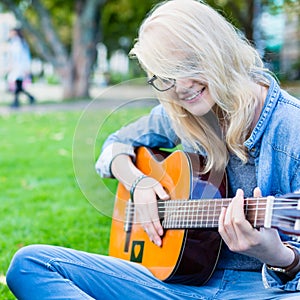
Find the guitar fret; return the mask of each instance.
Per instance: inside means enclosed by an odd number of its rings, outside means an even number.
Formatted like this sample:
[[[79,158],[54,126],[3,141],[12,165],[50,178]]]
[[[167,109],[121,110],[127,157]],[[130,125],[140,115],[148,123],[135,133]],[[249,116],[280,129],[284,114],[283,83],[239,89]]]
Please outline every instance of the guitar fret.
[[[201,226],[203,229],[203,224],[204,210],[203,205],[200,206],[202,206],[201,209]],[[201,204],[202,204],[202,203],[201,202]]]
[[[176,215],[175,216],[175,220],[174,218],[173,223],[171,219],[171,223],[170,226],[171,224],[173,228],[175,225],[174,223],[177,217],[178,220],[178,211],[179,210],[175,209],[175,204],[177,203],[174,203],[173,210]],[[172,213],[171,217],[173,215]]]
[[[215,200],[214,202],[213,209],[213,217],[212,222],[214,225],[215,218],[216,204]],[[211,225],[210,224],[210,226],[211,226]]]
[[[197,210],[199,213],[200,209],[200,201],[197,201]],[[201,225],[201,221],[200,223],[199,225],[199,219],[197,220],[197,224],[200,228]],[[200,217],[200,222],[201,220],[201,219]]]
[[[171,223],[172,227],[175,227],[176,228],[174,223],[176,218],[178,219],[178,211],[179,210],[175,209],[175,205],[174,204],[173,210],[175,215],[175,219],[172,221],[171,219]],[[173,215],[174,214],[170,215],[173,216]]]
[[[185,205],[185,202],[181,201],[180,209],[181,208],[183,212],[181,215],[181,218],[179,218],[180,222],[179,223],[179,228],[182,228],[187,216],[187,205]],[[178,211],[180,211],[179,209]]]
[[[248,199],[245,200],[245,205],[244,210],[246,217],[248,214]]]
[[[206,229],[208,226],[208,219],[210,208],[210,203],[212,202],[208,201],[206,202],[208,202],[208,206],[207,210],[208,212],[206,218]]]
[[[184,205],[184,209],[185,213],[184,215],[184,219],[182,219],[182,223],[183,223],[187,220],[188,222],[187,218],[189,215],[189,207],[191,206],[187,205]]]
[[[165,204],[165,208],[163,219],[162,225],[166,228],[170,227],[169,226],[169,221],[168,214],[165,213],[165,212],[169,210],[170,206],[170,201],[167,201],[163,204]]]
[[[254,222],[253,226],[256,227],[257,225],[257,221],[258,209],[257,211],[258,205],[258,197],[256,200],[256,208]]]
[[[196,222],[197,220],[196,216],[197,214],[197,205],[195,204],[198,204],[194,202],[191,210],[192,212],[192,218],[190,220],[190,227],[192,228]]]

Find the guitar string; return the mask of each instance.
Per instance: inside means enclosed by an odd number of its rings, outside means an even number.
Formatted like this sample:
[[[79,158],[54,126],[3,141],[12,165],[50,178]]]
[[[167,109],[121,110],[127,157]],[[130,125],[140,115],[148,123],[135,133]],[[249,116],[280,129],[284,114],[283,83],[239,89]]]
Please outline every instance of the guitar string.
[[[205,221],[205,222],[200,220],[195,222],[192,224],[187,221],[188,220],[182,219],[180,220],[180,224],[177,219],[176,222],[173,220],[168,219],[164,219],[162,222],[163,227],[166,229],[178,228],[179,229],[186,229],[191,228],[189,229],[206,228],[217,228],[218,226],[218,221],[216,220],[211,220],[209,219]],[[299,230],[295,230],[293,226],[294,224],[293,220],[288,219],[284,220],[280,219],[280,222],[278,222],[281,228],[289,229],[299,233]],[[264,225],[264,220],[257,220],[256,224],[258,225],[252,227],[263,227]],[[131,223],[134,224],[141,224],[144,222],[136,221],[135,221]]]
[[[174,202],[181,203],[179,202],[190,203],[198,203],[198,202],[202,203],[206,203],[211,202],[209,203],[215,202],[213,203],[226,202],[231,203],[233,199],[223,198],[217,198],[215,199],[180,199],[162,200],[158,200],[158,203]],[[287,203],[298,204],[300,200],[292,199],[274,199],[273,201],[274,205],[276,203]],[[245,202],[255,202],[260,203],[262,204],[267,202],[267,199],[260,199],[252,198],[248,199],[249,198],[245,199]]]
[[[208,205],[201,203],[200,205],[196,205],[197,203],[191,203],[195,205],[189,205],[191,204],[189,203],[184,204],[176,203],[171,203],[174,205],[166,207],[167,206],[163,203],[159,203],[158,206],[158,213],[162,213],[167,211],[174,210],[179,211],[187,208],[191,209],[192,208],[194,213],[195,209],[197,211],[195,212],[204,211],[208,212],[212,209],[208,209],[209,205]],[[255,204],[249,204],[247,205],[247,209],[245,209],[246,212],[259,211],[265,211],[266,209],[266,203],[262,203],[257,205]],[[286,206],[289,204],[284,202],[284,206],[280,206],[272,207],[272,211],[274,211],[278,210],[278,211],[286,209],[287,210],[295,210],[295,207],[291,206]],[[218,206],[214,205],[213,210],[217,209],[222,210],[220,209],[224,206]],[[135,212],[137,204],[133,207],[131,207],[131,212]],[[166,204],[170,203],[171,202],[167,202]],[[142,205],[144,204],[139,204]],[[252,208],[250,207],[253,206]]]
[[[165,215],[164,219],[169,221],[170,222],[191,222],[192,218],[195,218],[196,224],[203,223],[203,218],[197,219],[199,218],[199,214],[181,214],[181,217],[178,217],[178,213],[176,210],[175,212],[171,212],[166,215]],[[273,214],[273,217],[280,219],[280,221],[285,222],[283,221],[291,222],[295,221],[299,218],[289,216],[279,215]],[[218,219],[220,214],[208,214],[205,219],[206,219],[206,222],[211,223],[215,223],[217,218]],[[264,222],[264,215],[255,218],[257,222]],[[134,210],[132,210],[132,215],[134,215]],[[187,219],[185,218],[190,217]]]
[[[190,228],[192,225],[193,218],[196,219],[196,224],[202,224],[203,226],[204,219],[197,220],[199,217],[199,211],[203,217],[204,211],[208,212],[205,218],[206,225],[216,222],[216,217],[218,218],[221,211],[217,205],[221,200],[223,207],[225,201],[228,205],[231,201],[231,199],[216,199],[210,200],[204,199],[194,200],[196,199],[188,200],[170,200],[162,201],[158,202],[158,214],[164,213],[168,222],[178,222],[178,218],[182,224],[185,224],[185,222],[190,222]],[[246,208],[245,213],[250,213],[251,211],[260,212],[265,212],[266,208],[266,198],[245,198]],[[280,201],[277,197],[274,201],[272,210],[292,209],[294,207],[286,206],[287,205],[293,205],[298,204],[298,201],[294,199],[288,199],[284,198],[280,199]],[[273,214],[273,217],[279,218],[281,222],[292,222],[298,219],[295,217],[285,216]],[[219,214],[211,213],[207,209],[213,201],[215,205],[213,206],[214,212],[217,212]],[[264,215],[262,216],[257,215],[255,218],[255,222],[260,222],[264,221]],[[182,210],[186,210],[187,208],[192,211],[192,214],[186,212],[182,215]],[[136,208],[132,207],[130,212],[131,216],[135,211]],[[179,218],[178,217],[179,210],[183,217]],[[185,220],[186,217],[189,217],[189,220]],[[177,218],[174,218],[174,214],[176,214]],[[256,203],[249,203],[249,201],[254,202]],[[172,211],[169,210],[171,206]],[[251,206],[255,207],[254,210]],[[285,207],[281,206],[285,204]],[[260,206],[262,208],[257,208]]]
[[[164,219],[163,222],[165,222],[170,225],[164,227],[175,227],[186,228],[184,227],[191,228],[199,228],[217,227],[218,225],[218,217],[216,218],[208,218],[205,220],[198,220],[196,221],[191,225],[187,219],[183,218],[182,217],[179,223],[177,219],[169,218]],[[293,225],[295,220],[293,218],[287,217],[283,217],[285,218],[279,218],[278,222],[276,223],[282,224],[281,226],[282,228],[285,223],[285,226],[291,227],[291,225]],[[264,225],[264,218],[258,218],[256,221],[256,225],[259,225],[253,227],[260,227]]]
[[[207,215],[205,219],[199,219],[199,214],[188,215],[186,214],[182,215],[180,219],[178,216],[178,212],[176,212],[176,217],[172,216],[172,214],[168,214],[168,215],[164,217],[163,223],[165,228],[196,228],[203,227],[201,228],[217,227],[218,225],[219,214],[217,215]],[[293,217],[278,215],[275,214],[272,216],[280,220],[277,222],[281,224],[286,224],[286,226],[291,227],[291,223],[293,223],[298,219]],[[255,218],[255,222],[261,224],[259,227],[264,224],[265,215],[259,216]],[[195,219],[193,223],[193,218]],[[256,227],[258,226],[253,226]]]
[[[178,203],[172,205],[173,210],[174,209],[186,208],[185,207],[197,208],[197,210],[204,209],[208,210],[207,209],[208,205],[204,203],[199,204],[201,205],[196,205],[199,203],[186,203],[182,204]],[[277,210],[290,209],[295,210],[295,206],[291,206],[295,204],[293,203],[286,203],[282,204],[274,204],[272,208],[272,210]],[[266,203],[261,203],[259,204],[248,204],[247,207],[246,211],[265,210],[266,210]],[[166,205],[163,203],[159,203],[158,205],[158,209],[159,209],[166,210],[164,209]],[[216,205],[213,207],[220,208],[225,207],[225,205]],[[169,209],[172,206],[168,206]]]

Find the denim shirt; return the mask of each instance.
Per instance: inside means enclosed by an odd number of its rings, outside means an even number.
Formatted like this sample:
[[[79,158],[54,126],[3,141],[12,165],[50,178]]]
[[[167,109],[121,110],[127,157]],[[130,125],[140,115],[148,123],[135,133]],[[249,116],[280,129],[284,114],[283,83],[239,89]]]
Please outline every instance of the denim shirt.
[[[300,100],[293,97],[279,87],[276,81],[268,75],[266,76],[270,82],[268,93],[259,119],[249,138],[244,143],[249,153],[254,160],[257,186],[259,186],[264,196],[272,195],[277,196],[300,190],[300,144],[299,140],[300,126]],[[160,104],[152,109],[150,114],[123,128],[109,136],[103,145],[102,152],[96,163],[96,171],[103,177],[112,177],[110,166],[113,159],[118,155],[122,153],[135,157],[134,150],[137,146],[172,148],[181,143],[184,151],[191,152],[196,152],[194,148],[184,140],[180,140],[173,129],[171,119]],[[300,290],[300,271],[293,280],[286,282],[282,282],[280,278],[273,272],[269,270],[264,265],[262,274],[263,280],[266,287],[275,287],[291,291]],[[300,248],[300,243],[295,243],[296,246]],[[197,151],[204,156],[206,153]]]

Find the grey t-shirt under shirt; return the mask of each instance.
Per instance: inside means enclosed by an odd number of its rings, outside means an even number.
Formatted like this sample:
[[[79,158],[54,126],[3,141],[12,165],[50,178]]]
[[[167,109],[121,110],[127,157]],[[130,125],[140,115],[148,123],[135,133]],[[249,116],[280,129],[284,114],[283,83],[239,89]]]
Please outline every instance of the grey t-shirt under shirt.
[[[237,189],[240,188],[244,190],[245,197],[253,197],[253,191],[257,184],[255,168],[254,159],[250,156],[248,161],[245,165],[237,156],[231,155],[229,161],[227,168],[228,190],[228,197],[230,198],[234,197]],[[217,266],[217,269],[249,270],[260,270],[262,265],[260,261],[254,258],[236,253],[230,251],[224,242],[223,244],[219,259]]]

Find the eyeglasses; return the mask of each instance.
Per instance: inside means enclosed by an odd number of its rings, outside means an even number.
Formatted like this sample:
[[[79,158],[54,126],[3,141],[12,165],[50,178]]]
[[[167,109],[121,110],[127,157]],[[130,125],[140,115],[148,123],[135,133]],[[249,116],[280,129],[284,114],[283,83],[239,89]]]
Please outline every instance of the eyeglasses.
[[[155,74],[151,79],[147,81],[147,83],[154,87],[157,90],[161,92],[164,92],[174,87],[176,83],[176,79],[166,79],[158,77]]]

